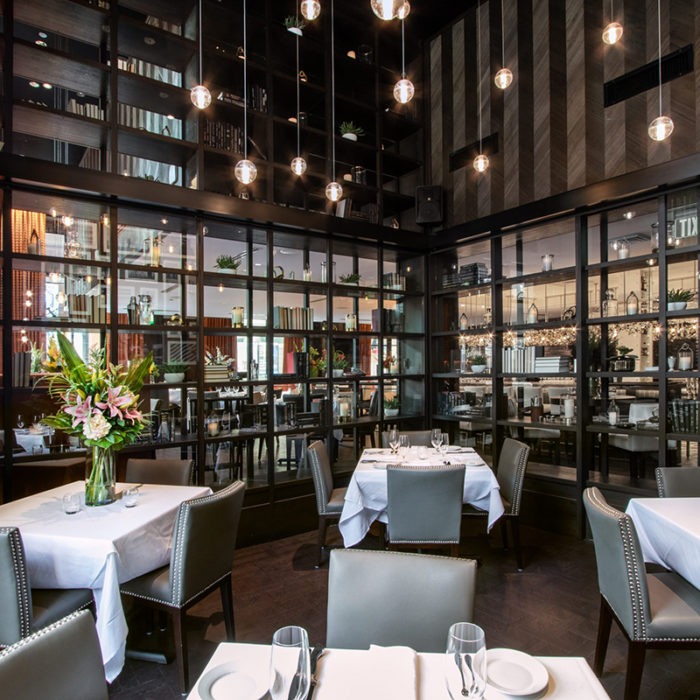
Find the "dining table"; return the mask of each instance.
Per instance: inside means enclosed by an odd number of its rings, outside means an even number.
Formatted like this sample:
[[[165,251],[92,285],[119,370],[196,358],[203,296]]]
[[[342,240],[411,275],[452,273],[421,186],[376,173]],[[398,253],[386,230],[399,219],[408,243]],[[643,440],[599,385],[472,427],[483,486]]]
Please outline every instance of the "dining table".
[[[122,492],[134,484],[117,484],[117,500],[105,506],[89,507],[84,506],[84,481],[78,481],[0,505],[0,526],[15,526],[19,528],[23,542],[31,587],[60,589],[75,588],[90,588],[93,592],[96,609],[96,624],[107,681],[111,682],[118,676],[124,664],[128,628],[120,596],[120,584],[169,563],[173,528],[179,506],[183,501],[211,493],[210,487],[144,484],[139,486],[140,495],[136,506],[129,508],[121,497]],[[75,494],[82,505],[76,514],[64,514],[63,497],[67,494]]]
[[[695,587],[700,589],[700,497],[682,497],[680,498],[634,498],[629,501],[626,512],[633,520],[645,562],[659,564],[679,574]]]
[[[310,698],[314,700],[347,700],[361,698],[368,700],[450,700],[444,680],[445,664],[455,662],[442,653],[417,653],[407,647],[372,647],[366,650],[325,649],[319,658],[316,670],[316,685]],[[610,700],[608,695],[584,658],[580,657],[533,657],[514,650],[502,649],[487,649],[487,682],[484,700],[513,700],[518,697],[535,697],[550,700]],[[235,697],[241,700],[269,699],[270,645],[223,642],[219,644],[188,696],[187,700],[216,700]],[[525,694],[516,695],[506,684],[522,682]],[[531,692],[533,687],[540,687],[536,693]]]
[[[387,474],[387,465],[407,465],[435,467],[448,463],[454,465],[465,465],[466,471],[464,483],[463,502],[488,513],[488,529],[505,513],[497,480],[492,469],[472,447],[451,446],[445,454],[429,447],[410,447],[403,454],[393,454],[390,448],[368,448],[363,451],[349,482],[339,523],[339,527],[345,547],[351,547],[360,542],[367,534],[374,521],[388,523],[387,508],[388,503]]]

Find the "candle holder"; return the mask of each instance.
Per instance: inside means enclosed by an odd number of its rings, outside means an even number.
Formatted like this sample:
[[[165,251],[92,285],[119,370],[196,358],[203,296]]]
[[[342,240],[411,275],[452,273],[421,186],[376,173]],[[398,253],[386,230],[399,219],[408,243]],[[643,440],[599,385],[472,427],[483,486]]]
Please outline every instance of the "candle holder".
[[[549,253],[541,256],[542,264],[542,271],[547,272],[552,270],[553,264],[554,255]]]
[[[243,306],[234,306],[231,310],[231,314],[232,328],[244,328],[243,315]]]

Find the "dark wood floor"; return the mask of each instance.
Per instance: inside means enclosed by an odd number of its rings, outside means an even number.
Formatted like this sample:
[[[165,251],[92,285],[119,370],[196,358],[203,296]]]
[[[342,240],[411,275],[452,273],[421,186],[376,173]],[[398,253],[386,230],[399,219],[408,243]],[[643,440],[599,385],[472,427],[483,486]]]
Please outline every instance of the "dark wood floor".
[[[500,535],[465,537],[461,554],[480,557],[475,619],[485,630],[488,647],[513,647],[535,655],[578,655],[592,661],[598,613],[598,592],[592,543],[533,529],[524,530],[526,569],[518,574],[511,553],[500,550]],[[312,644],[324,643],[328,567],[314,569],[315,533],[309,533],[239,550],[236,555],[234,575],[235,616],[238,641],[268,643],[277,628],[291,623],[306,626]],[[679,652],[648,651],[640,700],[700,700],[700,651]],[[128,659],[125,668],[110,690],[110,698],[155,700],[179,697],[174,663],[166,666]],[[225,636],[218,595],[212,595],[193,609],[188,626],[192,679],[196,679],[217,645]],[[613,700],[622,698],[626,650],[621,634],[614,628],[602,683]],[[369,536],[362,546],[377,548],[378,542]]]

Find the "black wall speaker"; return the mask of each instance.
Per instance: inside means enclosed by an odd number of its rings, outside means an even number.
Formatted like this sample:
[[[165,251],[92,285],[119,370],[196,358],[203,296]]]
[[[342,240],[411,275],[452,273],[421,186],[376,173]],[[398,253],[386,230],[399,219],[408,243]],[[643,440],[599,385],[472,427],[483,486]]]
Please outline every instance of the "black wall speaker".
[[[443,202],[442,187],[438,186],[421,186],[416,188],[415,206],[416,214],[416,223],[421,224],[432,224],[441,223],[443,219]]]

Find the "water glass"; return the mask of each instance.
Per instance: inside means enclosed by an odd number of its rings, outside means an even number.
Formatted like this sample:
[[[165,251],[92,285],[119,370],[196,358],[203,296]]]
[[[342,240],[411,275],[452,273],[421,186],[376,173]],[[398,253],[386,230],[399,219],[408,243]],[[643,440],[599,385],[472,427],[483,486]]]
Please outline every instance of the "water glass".
[[[437,452],[442,442],[442,432],[440,428],[434,428],[431,432],[431,443],[433,447]]]
[[[81,505],[80,502],[80,496],[77,492],[72,494],[64,494],[62,498],[63,512],[68,515],[77,514],[80,510]]]
[[[449,446],[450,441],[448,433],[442,433],[442,437],[439,449],[440,453],[444,455],[448,454]]]
[[[485,638],[483,630],[475,624],[464,622],[459,622],[451,626],[448,635],[445,663],[445,679],[448,692],[452,700],[461,700],[465,698],[483,698],[486,686],[486,674],[487,670]]]
[[[133,487],[127,489],[124,494],[124,504],[127,508],[131,508],[137,506],[140,495],[139,487]]]
[[[389,445],[393,454],[396,453],[399,446],[399,432],[394,428],[389,431]]]
[[[399,436],[399,452],[402,459],[405,459],[408,451],[410,447],[410,441],[408,435],[403,434]]]
[[[308,635],[304,628],[296,626],[287,626],[276,631],[273,636],[272,643],[270,667],[270,695],[273,700],[301,700],[307,697],[310,683],[310,664]]]

